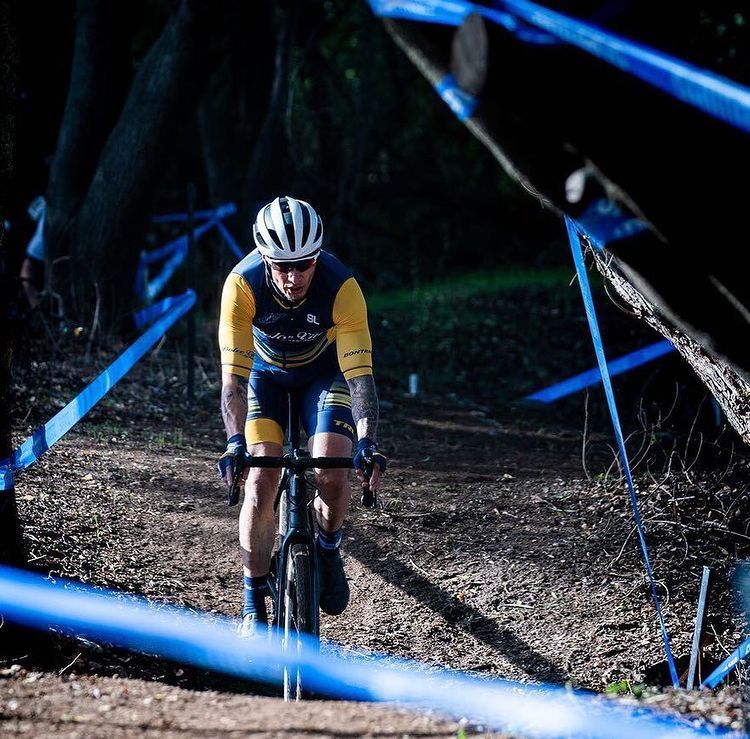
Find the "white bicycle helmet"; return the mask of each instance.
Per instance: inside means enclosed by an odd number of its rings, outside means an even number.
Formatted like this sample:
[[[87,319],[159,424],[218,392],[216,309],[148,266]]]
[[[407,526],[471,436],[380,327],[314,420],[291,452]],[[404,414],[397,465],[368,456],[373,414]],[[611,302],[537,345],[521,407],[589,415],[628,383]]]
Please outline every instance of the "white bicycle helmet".
[[[253,226],[253,239],[260,253],[275,261],[291,261],[309,258],[317,255],[321,248],[323,229],[321,219],[313,208],[307,202],[287,196],[277,198],[259,211]]]

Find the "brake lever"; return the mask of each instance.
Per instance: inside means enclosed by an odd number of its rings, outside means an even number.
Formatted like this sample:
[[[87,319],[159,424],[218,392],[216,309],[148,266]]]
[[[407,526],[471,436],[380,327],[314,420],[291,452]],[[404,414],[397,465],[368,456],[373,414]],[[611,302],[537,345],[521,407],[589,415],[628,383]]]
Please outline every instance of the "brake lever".
[[[228,490],[227,505],[229,507],[235,506],[239,500],[242,473],[244,472],[245,463],[243,451],[239,450],[233,455],[232,464],[232,483]]]
[[[369,488],[369,483],[373,470],[373,464],[372,459],[364,461],[363,474],[368,485],[368,487],[363,487],[361,497],[361,502],[364,507],[369,508],[375,508],[377,505],[377,494]]]

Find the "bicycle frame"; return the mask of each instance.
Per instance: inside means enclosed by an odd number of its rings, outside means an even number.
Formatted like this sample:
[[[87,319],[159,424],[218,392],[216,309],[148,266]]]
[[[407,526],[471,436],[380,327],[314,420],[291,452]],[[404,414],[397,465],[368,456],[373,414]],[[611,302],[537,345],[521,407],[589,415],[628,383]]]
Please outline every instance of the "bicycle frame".
[[[290,453],[287,458],[289,474],[282,477],[279,490],[281,499],[286,493],[286,505],[278,506],[286,520],[280,522],[280,530],[283,531],[277,555],[277,572],[275,593],[272,593],[275,607],[275,629],[283,628],[283,615],[287,584],[284,575],[289,552],[293,545],[299,543],[305,545],[311,556],[313,579],[312,597],[313,632],[316,636],[319,632],[319,584],[317,568],[317,551],[315,546],[313,512],[308,495],[308,484],[304,471],[309,468],[309,453],[299,448],[299,417],[296,405],[290,395],[289,404],[288,439],[290,446]],[[283,486],[288,487],[285,493]]]
[[[269,586],[274,604],[275,629],[283,629],[287,592],[286,572],[291,550],[299,545],[308,553],[311,573],[309,587],[311,612],[305,630],[317,636],[319,632],[319,613],[320,591],[318,572],[317,550],[315,543],[314,511],[308,494],[308,483],[304,472],[314,469],[350,469],[354,466],[352,457],[330,457],[312,458],[307,450],[300,448],[299,415],[294,396],[290,392],[287,440],[291,450],[282,457],[261,456],[248,458],[245,462],[248,467],[283,469],[284,473],[280,482],[275,504],[280,510],[280,521],[279,530],[281,538],[278,550],[274,555],[276,575],[269,578]],[[233,498],[230,492],[230,505]]]
[[[290,392],[287,440],[291,450],[282,457],[259,456],[246,458],[247,467],[284,469],[274,505],[279,509],[280,544],[272,560],[275,564],[275,572],[268,580],[274,607],[274,628],[281,632],[283,643],[290,627],[289,614],[296,614],[297,622],[296,627],[297,633],[308,633],[316,637],[319,635],[319,621],[320,589],[317,552],[315,541],[314,511],[308,493],[308,483],[304,472],[314,469],[350,469],[354,466],[352,457],[332,457],[312,458],[308,452],[300,447],[299,414],[294,396]],[[289,686],[287,667],[284,673],[284,695],[287,699]],[[302,694],[299,667],[296,674],[297,698]],[[287,577],[295,581],[295,592],[289,595]],[[300,566],[298,558],[301,554],[306,564]],[[301,580],[297,579],[304,571],[309,573]],[[292,599],[298,599],[296,610]],[[234,499],[230,491],[229,504]]]

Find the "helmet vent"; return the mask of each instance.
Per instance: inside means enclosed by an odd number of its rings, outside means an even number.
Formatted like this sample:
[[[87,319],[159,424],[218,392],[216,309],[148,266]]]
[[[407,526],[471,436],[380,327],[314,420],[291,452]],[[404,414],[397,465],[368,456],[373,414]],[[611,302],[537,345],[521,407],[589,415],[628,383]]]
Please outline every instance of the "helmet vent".
[[[289,196],[281,196],[265,206],[258,212],[253,231],[255,244],[263,255],[271,259],[280,260],[302,259],[316,254],[320,251],[323,231],[322,222],[315,210],[309,203]]]
[[[311,219],[309,209],[304,206],[301,210],[302,218],[302,228],[301,243],[306,244],[308,240],[310,234],[311,224]]]

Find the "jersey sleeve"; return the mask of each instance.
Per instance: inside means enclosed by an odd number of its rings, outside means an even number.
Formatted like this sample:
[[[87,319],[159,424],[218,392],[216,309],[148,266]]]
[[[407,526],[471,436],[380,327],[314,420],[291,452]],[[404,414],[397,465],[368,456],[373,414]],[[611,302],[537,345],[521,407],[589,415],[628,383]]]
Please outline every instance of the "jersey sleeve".
[[[372,363],[372,344],[367,319],[367,310],[364,296],[356,280],[352,276],[342,284],[335,298],[333,308],[333,319],[336,330],[336,341],[339,366],[346,380],[360,376],[373,374]]]
[[[252,289],[241,275],[230,273],[223,287],[218,335],[221,357],[222,371],[248,378],[253,363],[254,347],[252,325],[256,310],[255,299]]]

